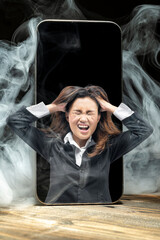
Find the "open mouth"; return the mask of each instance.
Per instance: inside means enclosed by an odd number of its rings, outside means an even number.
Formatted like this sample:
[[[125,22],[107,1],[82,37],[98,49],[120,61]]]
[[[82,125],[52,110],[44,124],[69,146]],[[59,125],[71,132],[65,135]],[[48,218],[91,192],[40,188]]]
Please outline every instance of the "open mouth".
[[[80,124],[79,123],[78,128],[83,131],[87,131],[89,128],[89,126]]]

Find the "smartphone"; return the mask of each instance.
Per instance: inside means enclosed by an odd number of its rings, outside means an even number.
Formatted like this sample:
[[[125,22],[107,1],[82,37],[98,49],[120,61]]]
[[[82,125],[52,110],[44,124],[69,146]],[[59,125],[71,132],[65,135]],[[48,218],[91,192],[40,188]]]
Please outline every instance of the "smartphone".
[[[36,58],[36,97],[35,102],[38,103],[42,101],[46,104],[51,103],[58,95],[63,88],[67,86],[77,86],[98,85],[105,89],[111,103],[117,106],[122,102],[122,92],[121,69],[122,61],[121,38],[121,32],[120,28],[116,23],[108,21],[75,20],[48,20],[41,21],[37,28],[38,44]],[[52,183],[50,177],[51,172],[50,165],[47,161],[37,154],[37,195],[39,200],[47,205],[46,198],[50,186]],[[111,197],[111,202],[115,202],[119,200],[123,191],[123,159],[121,158],[111,165],[109,175],[109,189]],[[49,126],[51,122],[51,117],[49,116],[38,121],[37,126]],[[122,129],[121,123],[113,116],[114,121],[118,127]],[[60,204],[68,204],[68,202],[61,202]],[[71,205],[75,202],[71,200]],[[54,204],[59,204],[57,200]],[[86,202],[88,205],[90,202]],[[101,202],[106,204],[107,202]]]

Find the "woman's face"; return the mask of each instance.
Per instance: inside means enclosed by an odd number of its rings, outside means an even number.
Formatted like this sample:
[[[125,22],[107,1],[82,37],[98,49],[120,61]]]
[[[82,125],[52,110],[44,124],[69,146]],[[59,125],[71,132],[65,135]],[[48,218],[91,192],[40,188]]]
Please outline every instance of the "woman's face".
[[[77,98],[73,103],[67,114],[66,112],[66,117],[73,135],[73,138],[80,147],[84,146],[86,142],[96,129],[98,123],[100,119],[100,114],[98,114],[98,107],[95,101],[93,100],[89,97],[84,97],[86,98]]]

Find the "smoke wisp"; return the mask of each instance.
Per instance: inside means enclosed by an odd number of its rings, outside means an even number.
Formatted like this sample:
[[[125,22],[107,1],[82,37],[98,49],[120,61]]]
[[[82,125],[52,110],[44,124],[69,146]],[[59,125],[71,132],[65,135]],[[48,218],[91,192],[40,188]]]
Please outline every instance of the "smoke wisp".
[[[35,188],[35,163],[32,161],[34,153],[30,150],[28,146],[23,144],[23,142],[14,134],[9,131],[6,125],[6,119],[12,111],[16,111],[23,105],[27,105],[33,103],[34,93],[34,76],[30,71],[33,64],[36,51],[36,44],[37,38],[35,30],[38,20],[33,18],[28,24],[29,38],[25,41],[16,45],[14,45],[0,41],[0,67],[1,71],[0,76],[0,114],[1,118],[0,133],[0,149],[1,147],[0,156],[0,205],[4,206],[18,203],[20,204],[24,202],[31,203],[35,202],[34,196]]]
[[[148,62],[159,72],[160,64],[158,57],[160,53],[160,37],[156,31],[158,22],[160,15],[160,6],[147,5],[143,5],[135,8],[133,12],[133,17],[129,23],[122,27],[122,36],[123,58],[123,101],[127,104],[136,111],[137,111],[151,124],[154,129],[153,134],[144,142],[124,157],[124,179],[125,193],[151,193],[160,191],[160,179],[159,175],[160,169],[160,143],[159,139],[160,135],[160,124],[159,120],[160,116],[160,83],[155,79],[153,79],[152,74],[148,74],[146,70],[144,69],[142,60],[140,61],[141,58]]]

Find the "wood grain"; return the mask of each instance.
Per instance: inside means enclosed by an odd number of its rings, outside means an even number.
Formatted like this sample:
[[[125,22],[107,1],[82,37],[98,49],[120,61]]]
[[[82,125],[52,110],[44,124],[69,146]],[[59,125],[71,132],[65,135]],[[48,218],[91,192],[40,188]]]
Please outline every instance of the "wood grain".
[[[40,205],[25,207],[20,206],[9,208],[0,208],[0,239],[15,240],[41,239],[45,240],[52,239],[68,239],[70,240],[75,239],[108,240],[117,239],[128,240],[132,239],[139,240],[160,240],[160,196],[152,195],[129,195],[131,196],[124,195],[120,201],[112,205],[92,205],[46,206]]]

